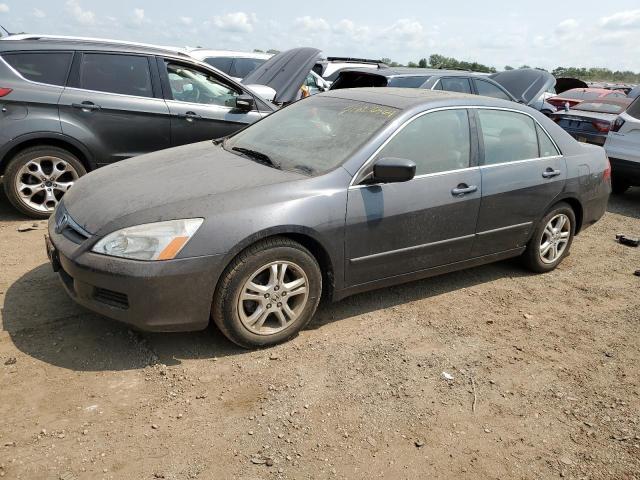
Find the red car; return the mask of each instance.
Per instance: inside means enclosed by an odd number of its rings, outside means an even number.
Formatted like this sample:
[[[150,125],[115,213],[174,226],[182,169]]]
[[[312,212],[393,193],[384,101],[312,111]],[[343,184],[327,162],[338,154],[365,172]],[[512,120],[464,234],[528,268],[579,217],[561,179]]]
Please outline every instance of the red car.
[[[624,92],[617,90],[612,90],[601,88],[575,88],[563,92],[559,95],[547,99],[547,102],[560,109],[564,108],[567,103],[569,104],[569,108],[571,108],[586,100],[598,100],[607,99],[626,98],[626,94]]]

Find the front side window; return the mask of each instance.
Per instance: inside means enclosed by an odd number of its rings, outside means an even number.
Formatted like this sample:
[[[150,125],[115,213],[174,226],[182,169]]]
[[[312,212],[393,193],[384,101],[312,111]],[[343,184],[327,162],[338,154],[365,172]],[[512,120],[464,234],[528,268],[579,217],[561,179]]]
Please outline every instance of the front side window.
[[[466,110],[447,110],[430,113],[417,118],[404,127],[377,155],[378,159],[391,157],[412,160],[416,163],[416,175],[428,174],[455,170],[470,167],[470,138],[468,114]]]
[[[471,87],[468,79],[463,77],[450,77],[448,78],[441,78],[439,83],[440,83],[442,90],[454,92],[466,93],[471,94]]]
[[[488,165],[537,158],[539,157],[538,142],[535,121],[530,117],[521,113],[498,110],[489,110],[479,109],[478,113],[484,146],[484,164]]]
[[[233,108],[236,104],[235,99],[241,93],[213,77],[195,69],[178,64],[171,63],[167,63],[166,67],[168,75],[171,92],[174,100],[184,102],[224,106]]]
[[[511,98],[504,92],[501,89],[487,81],[483,80],[476,79],[475,82],[478,95],[507,100],[511,100]]]
[[[94,53],[85,53],[83,57],[80,73],[80,88],[89,90],[144,97],[153,97],[151,78],[148,57],[127,55]]]
[[[44,52],[42,53],[11,53],[3,55],[3,59],[25,78],[31,81],[53,85],[64,86],[66,81],[73,54],[69,52]]]
[[[376,132],[395,117],[398,112],[397,108],[362,102],[330,97],[312,96],[283,108],[225,140],[223,147],[228,151],[286,170],[292,170],[311,175],[318,175],[333,169],[341,164]]]
[[[233,63],[233,65],[230,72],[230,76],[239,78],[243,78],[252,72],[267,60],[262,59],[252,58],[236,58]]]

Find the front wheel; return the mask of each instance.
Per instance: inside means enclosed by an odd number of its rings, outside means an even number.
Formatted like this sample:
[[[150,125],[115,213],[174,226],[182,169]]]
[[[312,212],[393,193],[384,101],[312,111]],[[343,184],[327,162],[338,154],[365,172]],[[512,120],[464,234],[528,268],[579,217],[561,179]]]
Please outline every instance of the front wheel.
[[[574,212],[570,205],[563,203],[559,203],[546,214],[537,227],[523,255],[524,264],[534,272],[543,273],[555,269],[568,254],[575,232],[576,221]]]
[[[264,347],[278,344],[291,338],[307,325],[315,312],[321,296],[322,286],[322,275],[317,261],[307,249],[298,243],[283,237],[275,237],[258,243],[245,250],[234,259],[221,277],[213,302],[211,313],[214,321],[221,331],[233,342],[244,348]]]

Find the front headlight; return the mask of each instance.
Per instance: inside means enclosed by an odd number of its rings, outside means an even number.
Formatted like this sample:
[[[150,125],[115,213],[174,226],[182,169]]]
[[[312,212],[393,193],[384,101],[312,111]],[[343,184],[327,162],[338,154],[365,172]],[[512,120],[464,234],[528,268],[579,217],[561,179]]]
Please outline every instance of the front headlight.
[[[203,222],[203,218],[195,218],[145,224],[129,227],[110,233],[96,243],[92,249],[93,252],[106,255],[141,260],[166,260],[173,259],[187,243]]]

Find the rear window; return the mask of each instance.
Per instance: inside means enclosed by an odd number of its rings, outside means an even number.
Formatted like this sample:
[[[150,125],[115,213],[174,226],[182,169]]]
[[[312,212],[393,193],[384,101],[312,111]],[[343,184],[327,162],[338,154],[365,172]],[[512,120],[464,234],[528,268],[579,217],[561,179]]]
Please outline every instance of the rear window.
[[[388,87],[418,88],[422,86],[430,77],[428,76],[409,76],[407,77],[397,77],[391,78],[388,82]]]
[[[80,75],[80,88],[89,90],[144,97],[153,97],[149,65],[147,57],[141,56],[110,54],[98,54],[90,53],[84,55]]]
[[[73,54],[70,52],[44,52],[42,53],[16,53],[4,54],[3,57],[6,62],[28,80],[41,83],[61,86],[65,85]]]
[[[233,60],[233,57],[210,57],[203,60],[207,63],[217,69],[227,74],[229,74]]]
[[[601,102],[582,102],[582,103],[574,107],[573,106],[574,110],[581,110],[586,111],[603,113],[616,114],[622,113],[625,109],[627,105],[609,103]]]
[[[626,112],[628,114],[634,118],[640,120],[640,97],[637,97],[629,107]]]
[[[559,95],[563,98],[570,99],[582,100],[591,99],[595,99],[599,98],[601,94],[599,92],[587,91],[583,89],[571,89]]]
[[[354,88],[375,87],[387,87],[387,78],[380,75],[357,72],[350,72],[346,71],[341,73],[332,85],[332,89]]]

